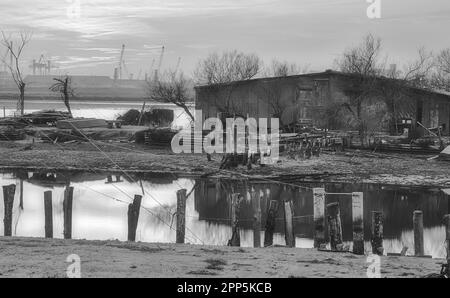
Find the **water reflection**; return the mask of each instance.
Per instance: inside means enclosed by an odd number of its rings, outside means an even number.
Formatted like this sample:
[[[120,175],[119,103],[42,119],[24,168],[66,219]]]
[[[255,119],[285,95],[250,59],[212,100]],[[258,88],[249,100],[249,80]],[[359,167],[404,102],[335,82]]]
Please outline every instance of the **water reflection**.
[[[295,212],[296,247],[313,247],[313,212],[312,187],[325,187],[327,192],[344,193],[359,191],[364,192],[364,208],[366,247],[370,251],[369,239],[370,235],[370,211],[382,210],[385,218],[384,232],[385,236],[384,246],[387,252],[400,252],[403,246],[408,246],[413,254],[413,236],[412,215],[414,210],[422,210],[424,214],[425,253],[437,257],[445,257],[445,232],[442,222],[443,215],[450,213],[448,198],[437,189],[429,188],[410,188],[368,184],[327,184],[311,183],[302,185],[309,188],[297,189],[276,185],[256,182],[249,184],[239,181],[235,181],[177,178],[171,175],[143,176],[132,177],[137,183],[122,175],[75,172],[69,173],[16,172],[0,174],[0,185],[16,184],[17,189],[14,200],[12,224],[14,236],[45,237],[44,191],[49,190],[53,191],[53,234],[55,238],[63,238],[63,227],[64,219],[63,210],[64,188],[69,184],[74,187],[72,237],[78,239],[112,239],[127,240],[127,211],[134,195],[144,193],[136,237],[136,241],[155,242],[175,242],[175,222],[173,215],[176,209],[176,191],[184,187],[189,191],[194,188],[187,201],[186,216],[186,242],[191,243],[217,245],[226,245],[231,236],[230,219],[230,193],[239,191],[244,197],[240,213],[241,245],[249,247],[253,245],[253,206],[250,194],[251,187],[258,193],[261,199],[262,219],[263,228],[266,217],[266,206],[271,199],[293,199]],[[327,203],[340,201],[344,241],[351,243],[352,237],[351,197],[334,194],[327,197]],[[279,208],[273,244],[284,245],[283,211]],[[0,201],[0,214],[4,215],[4,204]],[[0,224],[0,236],[4,233],[4,227]],[[263,231],[260,238],[264,239]]]

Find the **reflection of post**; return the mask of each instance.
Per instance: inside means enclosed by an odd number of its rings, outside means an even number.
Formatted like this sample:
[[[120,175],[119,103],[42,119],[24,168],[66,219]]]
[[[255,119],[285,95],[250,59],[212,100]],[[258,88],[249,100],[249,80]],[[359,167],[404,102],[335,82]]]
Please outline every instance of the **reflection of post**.
[[[254,213],[253,234],[253,242],[255,249],[257,246],[257,248],[261,247],[261,198],[258,190],[257,192],[253,186],[251,189],[251,198],[253,205]]]
[[[364,248],[364,232],[363,209],[363,192],[356,192],[352,194],[352,208],[353,230],[353,253],[359,255],[363,255],[365,251]]]
[[[53,224],[52,203],[52,193],[51,191],[47,191],[45,192],[44,193],[44,204],[45,224],[45,237],[48,238],[53,238]]]
[[[314,188],[313,190],[314,220],[314,247],[316,248],[320,247],[321,244],[326,243],[325,234],[325,188]]]
[[[7,186],[3,186],[4,211],[4,236],[12,236],[12,218],[14,199],[16,187],[15,183]]]
[[[445,226],[446,232],[446,239],[447,259],[447,263],[449,266],[450,268],[450,214],[449,214],[444,217],[444,220],[446,227]]]
[[[242,198],[240,194],[232,194],[231,211],[231,219],[232,233],[232,237],[229,241],[229,246],[240,246],[240,236],[239,221],[240,205]]]
[[[277,212],[278,212],[278,201],[274,200],[271,200],[268,207],[266,224],[265,226],[264,247],[270,246],[273,245],[273,235],[275,228]]]
[[[328,218],[329,236],[330,240],[331,250],[336,251],[341,250],[343,241],[342,236],[342,230],[340,214],[340,207],[338,202],[327,204]]]
[[[424,244],[423,223],[423,212],[421,211],[414,211],[413,216],[414,237],[415,256],[424,256]]]
[[[72,237],[72,212],[73,198],[73,194],[74,188],[69,186],[67,186],[64,193],[63,207],[64,219],[64,229],[63,233],[64,235],[64,239],[71,239]]]
[[[176,243],[184,243],[185,241],[185,227],[186,199],[186,194],[187,190],[186,189],[182,189],[177,191],[177,216],[176,237]]]
[[[24,192],[23,186],[24,188],[23,183],[23,179],[20,179],[19,186],[19,208],[22,210],[24,210],[23,197],[23,190]]]
[[[285,229],[285,234],[286,246],[289,247],[295,247],[295,242],[294,221],[294,211],[293,204],[291,200],[284,202],[284,209]]]
[[[133,202],[128,206],[128,241],[135,241],[136,237],[136,233],[138,222],[142,198],[143,197],[139,195],[135,195]]]
[[[372,211],[372,228],[371,226],[372,237],[371,241],[372,247],[372,253],[374,254],[383,255],[384,251],[383,246],[383,212],[379,211]]]

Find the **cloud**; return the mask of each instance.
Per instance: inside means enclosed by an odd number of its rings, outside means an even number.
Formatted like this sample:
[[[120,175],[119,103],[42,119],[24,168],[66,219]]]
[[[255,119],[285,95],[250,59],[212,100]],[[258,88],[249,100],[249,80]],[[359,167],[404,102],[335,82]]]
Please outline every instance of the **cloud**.
[[[447,35],[446,28],[450,27],[450,4],[448,0],[433,0],[433,5],[424,0],[382,0],[382,19],[374,21],[367,18],[366,11],[368,4],[365,0],[137,0],[130,1],[120,0],[21,0],[11,1],[2,3],[0,13],[0,28],[8,31],[29,30],[34,32],[34,37],[25,54],[28,60],[39,57],[42,52],[53,57],[58,56],[75,70],[78,64],[85,70],[91,64],[92,73],[110,74],[113,67],[112,61],[118,60],[122,44],[126,44],[125,57],[129,68],[136,72],[143,67],[149,68],[153,57],[158,59],[158,48],[163,45],[167,48],[163,65],[174,65],[179,57],[183,57],[183,66],[188,72],[205,53],[212,50],[237,49],[258,53],[266,59],[276,58],[310,64],[316,69],[329,67],[336,55],[346,47],[355,43],[367,32],[373,32],[385,41],[387,50],[399,57],[408,56],[411,50],[425,44],[437,49],[448,46],[442,37]],[[79,9],[74,5],[80,3]]]

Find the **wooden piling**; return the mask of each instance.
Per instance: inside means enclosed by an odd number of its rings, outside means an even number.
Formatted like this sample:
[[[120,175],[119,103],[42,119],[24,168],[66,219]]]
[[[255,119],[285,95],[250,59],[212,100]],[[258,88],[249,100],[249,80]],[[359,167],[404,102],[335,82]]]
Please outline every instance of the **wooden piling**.
[[[363,192],[353,192],[352,195],[352,209],[353,231],[353,253],[359,255],[364,255],[365,250],[364,247],[364,232],[363,209]]]
[[[242,198],[241,194],[235,193],[230,197],[232,198],[231,203],[231,218],[232,236],[230,240],[229,241],[229,246],[235,246],[239,247],[240,245],[240,234],[239,223],[240,205]]]
[[[450,269],[450,214],[449,214],[444,217],[444,218],[446,233],[446,245],[447,259],[447,263]]]
[[[267,247],[273,245],[273,234],[275,229],[277,212],[278,212],[278,201],[272,199],[269,203],[267,211],[267,216],[265,228],[264,245],[264,247]]]
[[[423,256],[425,255],[424,250],[424,242],[423,221],[423,212],[421,211],[414,211],[413,215],[414,237],[414,251],[415,256]]]
[[[186,189],[182,189],[177,191],[177,216],[176,237],[176,243],[177,243],[181,244],[185,242],[185,227],[186,221],[185,217],[186,213],[186,194],[187,190]]]
[[[383,244],[383,212],[379,211],[372,211],[372,219],[371,232],[372,236],[371,237],[372,253],[375,254],[379,255],[383,255],[384,251]]]
[[[52,191],[45,191],[44,194],[44,205],[45,225],[45,238],[53,238],[53,222],[52,201]]]
[[[128,209],[128,241],[130,241],[134,242],[136,239],[136,232],[139,218],[141,202],[142,202],[142,196],[140,195],[135,195],[133,202],[129,204]]]
[[[331,248],[332,251],[338,251],[342,250],[343,239],[342,238],[342,228],[340,214],[340,207],[338,202],[334,202],[336,203],[331,203],[327,205],[328,217],[327,215],[328,222],[329,236]]]
[[[291,200],[284,202],[284,209],[285,229],[285,234],[286,246],[289,247],[295,247],[295,242],[294,221],[294,211],[293,204]]]
[[[10,184],[12,185],[3,186],[4,211],[4,236],[12,236],[12,218],[13,210],[14,198],[16,189],[16,185],[14,184]]]
[[[252,187],[251,190],[251,198],[254,212],[253,233],[253,244],[255,248],[257,248],[261,247],[261,198],[258,190],[256,192],[254,187]]]
[[[74,188],[69,186],[65,188],[63,204],[64,224],[64,229],[63,233],[64,235],[64,239],[71,239],[72,237],[72,214],[73,198],[73,194]]]
[[[313,190],[314,220],[314,247],[316,248],[320,247],[321,244],[326,243],[325,234],[325,188],[314,188]]]

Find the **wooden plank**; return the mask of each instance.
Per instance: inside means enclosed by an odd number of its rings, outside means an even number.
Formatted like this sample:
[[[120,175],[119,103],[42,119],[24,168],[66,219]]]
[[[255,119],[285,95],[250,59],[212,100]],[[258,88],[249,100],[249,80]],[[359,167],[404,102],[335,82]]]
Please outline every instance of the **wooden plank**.
[[[331,203],[327,205],[328,216],[327,217],[328,220],[329,236],[331,248],[332,251],[341,251],[343,247],[342,228],[340,214],[340,207],[338,202],[334,202],[336,203]]]
[[[294,221],[294,211],[293,204],[291,200],[284,202],[284,209],[285,229],[285,234],[286,246],[291,247],[295,247],[295,242]]]
[[[414,237],[414,240],[415,256],[424,256],[424,242],[423,221],[423,212],[421,211],[414,211],[413,216]]]
[[[264,247],[267,247],[273,245],[273,235],[275,228],[276,222],[276,218],[278,211],[278,201],[276,200],[271,200],[269,203],[267,211],[267,216],[265,228],[264,245]]]
[[[371,229],[372,239],[371,237],[372,252],[373,254],[382,255],[384,254],[383,241],[383,212],[379,211],[372,211],[372,222]]]
[[[359,255],[364,255],[365,251],[364,246],[364,231],[363,208],[363,192],[353,192],[352,195],[352,208],[353,230],[353,253]]]
[[[176,243],[177,243],[181,244],[185,242],[185,227],[186,221],[185,217],[186,213],[186,194],[187,190],[186,189],[182,189],[177,191],[177,216],[176,237]]]
[[[136,233],[139,217],[142,198],[142,196],[140,195],[135,195],[135,196],[132,203],[128,205],[128,241],[130,241],[134,242],[136,239]]]
[[[314,210],[313,208],[314,216],[313,214],[314,220],[314,247],[317,248],[322,244],[326,243],[325,234],[325,188],[313,188],[313,200]]]
[[[231,214],[231,218],[232,236],[230,240],[229,241],[229,246],[240,246],[240,234],[239,223],[240,205],[242,198],[241,194],[235,193],[233,195],[232,193]]]
[[[53,238],[53,222],[52,201],[52,191],[45,191],[44,194],[44,205],[45,225],[45,238]]]
[[[253,245],[256,249],[257,248],[261,247],[261,197],[259,191],[256,191],[254,187],[252,187],[251,190],[251,198],[253,206],[254,213],[253,232]]]
[[[3,186],[4,211],[4,236],[12,236],[12,219],[14,200],[15,193],[16,189],[16,185],[14,184],[10,184],[12,185]]]
[[[64,239],[71,239],[72,237],[72,218],[73,194],[74,188],[72,187],[66,187],[64,194],[63,206],[64,222],[64,229],[63,233],[64,235]]]

